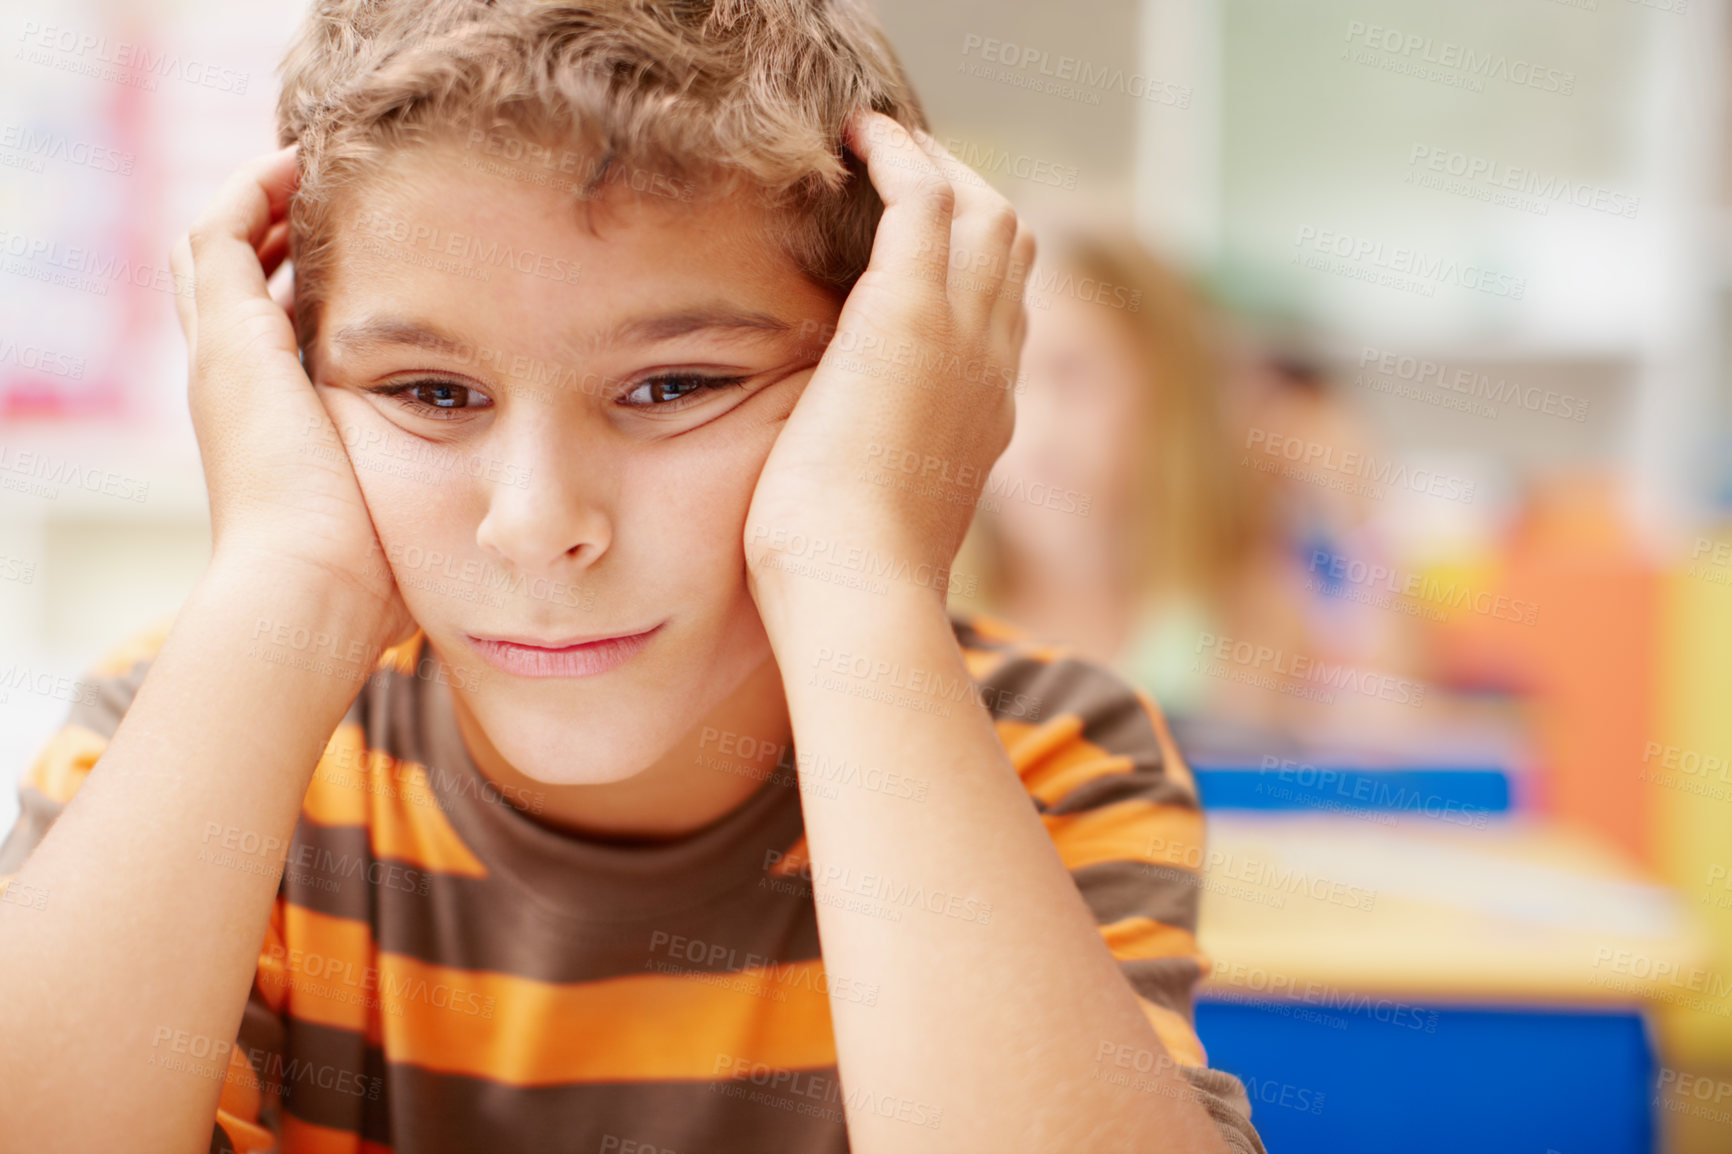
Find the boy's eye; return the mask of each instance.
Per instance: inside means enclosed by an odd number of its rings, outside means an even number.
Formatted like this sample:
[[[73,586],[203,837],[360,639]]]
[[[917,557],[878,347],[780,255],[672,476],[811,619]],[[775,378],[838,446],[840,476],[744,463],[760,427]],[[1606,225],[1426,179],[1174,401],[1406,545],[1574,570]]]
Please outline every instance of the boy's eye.
[[[672,409],[699,399],[707,392],[742,385],[747,378],[715,376],[683,372],[658,375],[641,381],[622,396],[619,402],[630,407]]]
[[[402,399],[409,408],[425,413],[439,414],[489,407],[491,400],[472,388],[457,382],[445,380],[421,380],[382,386],[371,391],[381,395]]]

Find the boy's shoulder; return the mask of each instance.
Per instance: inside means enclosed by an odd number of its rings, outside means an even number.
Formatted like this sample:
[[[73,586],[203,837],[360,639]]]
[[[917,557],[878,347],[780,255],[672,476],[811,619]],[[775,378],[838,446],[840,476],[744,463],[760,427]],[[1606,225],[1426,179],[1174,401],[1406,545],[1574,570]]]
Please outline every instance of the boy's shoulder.
[[[1160,776],[1176,799],[1195,800],[1195,784],[1158,705],[1148,693],[1113,669],[1078,653],[1071,645],[1043,640],[1007,620],[984,613],[951,611],[951,622],[982,705],[990,712],[1002,743],[1026,781],[1035,761],[1088,761],[1117,763],[1124,772]]]

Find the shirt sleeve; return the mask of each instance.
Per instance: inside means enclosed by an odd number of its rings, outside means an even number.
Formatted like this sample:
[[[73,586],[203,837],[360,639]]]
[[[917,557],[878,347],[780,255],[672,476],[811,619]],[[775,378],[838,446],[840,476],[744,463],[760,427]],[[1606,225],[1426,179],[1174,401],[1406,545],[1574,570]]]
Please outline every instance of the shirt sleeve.
[[[49,737],[21,779],[18,792],[20,815],[0,844],[0,900],[20,904],[45,904],[52,896],[27,885],[12,886],[13,880],[96,764],[134,698],[170,624],[164,620],[113,649],[74,684],[69,712],[61,726]],[[212,1154],[255,1154],[276,1148],[280,1095],[265,1073],[281,1067],[285,1023],[255,977],[235,1046],[229,1053],[209,1148]],[[271,958],[272,937],[280,937],[280,896],[260,958]]]
[[[1193,988],[1212,965],[1196,939],[1205,825],[1194,781],[1154,701],[1103,667],[1049,649],[1013,645],[981,680],[998,733],[1064,862],[1165,1049],[1234,1152],[1265,1153],[1250,1120],[1251,1104],[1241,1081],[1227,1072],[1211,1069],[1194,1025]],[[1148,1063],[1103,1063],[1103,1075],[1136,1080]]]

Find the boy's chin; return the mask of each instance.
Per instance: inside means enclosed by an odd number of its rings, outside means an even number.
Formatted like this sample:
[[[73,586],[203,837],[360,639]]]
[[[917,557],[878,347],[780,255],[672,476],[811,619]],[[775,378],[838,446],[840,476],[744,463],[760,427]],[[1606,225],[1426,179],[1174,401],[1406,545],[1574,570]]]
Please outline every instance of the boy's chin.
[[[562,734],[563,740],[539,741],[492,737],[494,747],[509,765],[523,776],[543,785],[556,786],[604,785],[621,782],[643,773],[653,762],[653,757],[645,757],[648,743],[640,741],[625,743],[626,748],[615,750],[596,746],[594,730],[580,734]]]

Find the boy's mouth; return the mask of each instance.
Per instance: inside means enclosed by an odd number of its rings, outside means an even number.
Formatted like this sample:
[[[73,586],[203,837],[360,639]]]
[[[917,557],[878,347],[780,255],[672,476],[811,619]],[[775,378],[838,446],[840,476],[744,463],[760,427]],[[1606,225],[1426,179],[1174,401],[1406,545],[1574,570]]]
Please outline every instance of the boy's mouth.
[[[660,623],[639,633],[547,642],[522,637],[490,638],[464,635],[481,657],[495,668],[510,675],[533,678],[569,678],[590,676],[606,672],[623,664],[642,650],[661,627]]]

